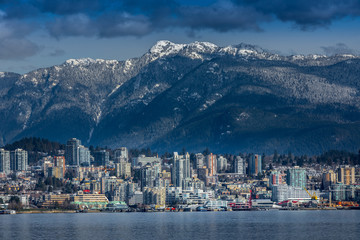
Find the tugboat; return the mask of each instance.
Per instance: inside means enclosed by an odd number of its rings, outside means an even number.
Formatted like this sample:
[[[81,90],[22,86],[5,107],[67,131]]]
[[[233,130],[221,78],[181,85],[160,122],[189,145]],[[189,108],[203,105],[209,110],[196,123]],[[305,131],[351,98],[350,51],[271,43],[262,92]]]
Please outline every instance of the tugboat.
[[[257,209],[252,207],[252,192],[250,189],[250,196],[247,202],[232,202],[227,205],[233,210],[231,211],[248,211],[257,210]]]

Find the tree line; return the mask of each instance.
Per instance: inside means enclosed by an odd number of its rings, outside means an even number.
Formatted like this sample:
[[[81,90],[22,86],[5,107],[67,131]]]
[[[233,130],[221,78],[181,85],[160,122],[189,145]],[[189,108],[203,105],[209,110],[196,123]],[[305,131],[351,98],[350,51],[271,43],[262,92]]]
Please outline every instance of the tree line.
[[[278,154],[275,149],[274,154],[269,155],[262,154],[263,168],[267,164],[289,166],[296,165],[301,166],[315,163],[329,165],[360,165],[360,149],[358,153],[341,150],[330,150],[318,156],[309,156],[305,155],[299,156],[295,156],[290,152],[287,154]],[[4,146],[5,149],[11,151],[20,148],[28,151],[29,157],[29,164],[32,164],[41,159],[46,154],[55,155],[60,151],[65,149],[65,144],[38,137],[26,137],[24,138]],[[140,149],[134,148],[129,149],[129,158],[136,157],[143,155],[149,157],[158,156],[157,152],[152,151],[149,147]],[[111,151],[111,150],[107,148],[89,146],[89,148],[92,155],[96,151],[103,150],[103,149]],[[222,155],[232,162],[235,155],[233,154],[223,153]],[[166,152],[159,156],[164,159],[172,157],[172,153]],[[206,155],[210,153],[210,149],[206,148],[202,153]],[[191,160],[194,161],[195,154],[190,152]],[[240,153],[239,155],[246,158],[248,154]],[[184,155],[186,151],[184,147],[180,153]]]

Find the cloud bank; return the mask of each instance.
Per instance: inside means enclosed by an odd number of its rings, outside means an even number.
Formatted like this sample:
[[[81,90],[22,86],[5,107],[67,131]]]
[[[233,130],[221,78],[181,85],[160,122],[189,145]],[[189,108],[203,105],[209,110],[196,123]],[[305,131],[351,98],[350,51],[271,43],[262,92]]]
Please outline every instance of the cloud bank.
[[[288,22],[305,31],[311,29],[328,26],[335,21],[346,18],[356,18],[360,16],[360,1],[356,0],[274,0],[270,2],[266,0],[210,0],[198,1],[162,0],[91,0],[0,0],[0,47],[8,50],[0,52],[0,58],[23,58],[37,53],[41,49],[28,39],[28,35],[39,29],[45,30],[49,35],[58,39],[70,36],[78,36],[108,38],[127,36],[141,37],[157,31],[162,31],[174,28],[181,28],[193,34],[202,30],[210,30],[218,32],[241,31],[262,31],[261,27],[263,23],[275,21]],[[15,49],[17,44],[19,48]]]
[[[359,54],[359,52],[353,49],[349,48],[346,44],[342,43],[338,43],[334,46],[325,46],[321,47],[325,54],[329,56],[337,55],[348,54],[355,55]]]

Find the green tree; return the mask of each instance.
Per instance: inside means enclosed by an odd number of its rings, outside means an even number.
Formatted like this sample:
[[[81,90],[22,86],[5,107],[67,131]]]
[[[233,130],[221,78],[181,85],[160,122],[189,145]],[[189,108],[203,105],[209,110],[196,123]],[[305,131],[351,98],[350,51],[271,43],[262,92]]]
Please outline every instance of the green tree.
[[[145,156],[150,157],[152,156],[152,153],[150,148],[147,148],[145,151]]]
[[[277,162],[278,160],[278,156],[279,158],[277,151],[278,150],[274,150],[273,158],[273,162]]]
[[[71,183],[67,182],[69,183],[66,183],[63,189],[64,192],[67,193],[73,193],[74,191],[73,192],[73,187]]]
[[[65,179],[69,179],[72,180],[75,176],[74,172],[70,170],[68,170],[67,172],[66,170],[64,177]]]
[[[72,204],[70,204],[70,200],[68,199],[64,201],[62,205],[62,209],[72,210],[76,209],[76,206]]]
[[[265,169],[266,162],[265,161],[266,156],[265,153],[263,153],[261,159],[261,163],[262,169]]]
[[[10,201],[9,199],[8,209],[10,209],[18,211],[22,209],[22,205],[20,201],[19,197],[15,196],[11,196]]]
[[[207,148],[203,151],[203,155],[206,156],[210,154],[210,151],[208,147],[205,147]]]
[[[271,163],[269,165],[269,169],[270,171],[274,169]]]
[[[60,207],[60,205],[58,201],[55,201],[54,205],[54,209],[59,209]]]
[[[181,155],[185,155],[186,153],[186,148],[184,146],[182,149]]]

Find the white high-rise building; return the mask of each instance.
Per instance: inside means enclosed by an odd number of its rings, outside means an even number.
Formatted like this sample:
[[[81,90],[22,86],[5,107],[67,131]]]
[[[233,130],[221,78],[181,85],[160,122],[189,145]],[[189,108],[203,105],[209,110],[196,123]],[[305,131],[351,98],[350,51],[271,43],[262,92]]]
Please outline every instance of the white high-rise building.
[[[115,164],[116,168],[116,175],[117,177],[126,178],[131,177],[131,163],[124,161],[126,160],[121,160],[120,162]]]
[[[218,156],[217,159],[217,172],[223,171],[227,170],[227,160],[226,158],[222,156]]]
[[[128,153],[128,149],[126,147],[122,147],[120,148],[115,150],[114,152],[114,156],[115,162],[119,163],[122,160],[128,161],[129,158]]]
[[[201,153],[197,153],[196,155],[195,153],[196,163],[196,169],[199,169],[204,167],[205,156]]]
[[[2,172],[8,174],[10,171],[10,152],[5,150],[6,149],[0,149],[0,172]]]
[[[181,187],[183,183],[183,180],[187,178],[191,178],[190,160],[190,156],[188,152],[184,155],[180,155],[179,156],[177,152],[174,152],[173,164],[172,169],[172,183],[177,187]]]
[[[141,188],[143,191],[144,187],[148,187],[152,188],[153,187],[159,187],[160,185],[160,179],[161,167],[161,163],[157,162],[155,162],[151,164],[150,163],[145,165],[146,166],[141,167]]]
[[[239,156],[236,156],[236,157],[234,161],[234,173],[242,174],[245,175],[246,173],[246,169],[245,162],[243,158]]]
[[[79,149],[79,164],[82,166],[90,166],[90,153],[89,149],[81,145],[77,148]]]
[[[65,159],[68,165],[79,166],[81,165],[88,166],[90,165],[90,153],[89,149],[81,145],[81,141],[79,139],[73,138],[69,140],[68,140],[66,145],[65,152]]]
[[[10,152],[10,169],[13,171],[25,171],[27,170],[28,162],[28,152],[22,149],[17,149],[15,150]]]
[[[185,178],[191,178],[191,171],[190,160],[190,156],[188,152],[187,152],[184,157],[185,161],[185,170],[184,168],[185,174]]]

